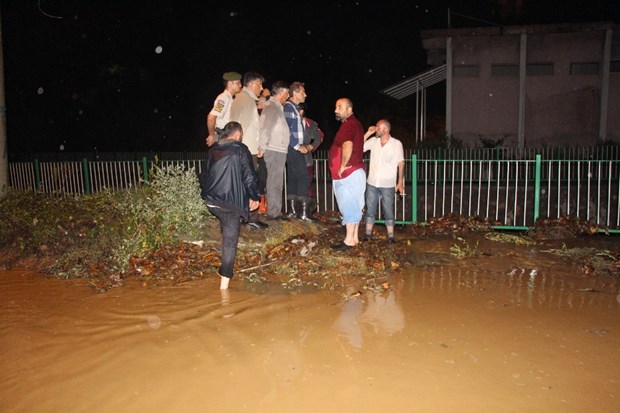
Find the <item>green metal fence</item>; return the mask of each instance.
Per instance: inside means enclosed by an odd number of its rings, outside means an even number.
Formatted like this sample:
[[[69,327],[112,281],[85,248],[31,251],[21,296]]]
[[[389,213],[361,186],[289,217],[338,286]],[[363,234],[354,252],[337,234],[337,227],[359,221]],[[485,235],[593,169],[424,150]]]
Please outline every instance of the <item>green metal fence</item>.
[[[395,211],[398,224],[425,223],[442,216],[453,215],[482,218],[498,229],[528,230],[538,219],[567,217],[579,219],[600,227],[601,231],[620,232],[620,160],[584,160],[544,159],[540,154],[531,159],[421,159],[415,154],[406,160],[406,196],[397,196]],[[30,191],[61,196],[78,196],[96,193],[107,189],[122,190],[148,184],[153,166],[182,165],[200,173],[202,160],[198,159],[184,160],[150,160],[144,157],[136,161],[82,161],[45,162],[37,160],[30,162],[10,162],[9,167],[10,186],[17,191]],[[319,211],[338,211],[325,159],[315,159],[314,195]]]

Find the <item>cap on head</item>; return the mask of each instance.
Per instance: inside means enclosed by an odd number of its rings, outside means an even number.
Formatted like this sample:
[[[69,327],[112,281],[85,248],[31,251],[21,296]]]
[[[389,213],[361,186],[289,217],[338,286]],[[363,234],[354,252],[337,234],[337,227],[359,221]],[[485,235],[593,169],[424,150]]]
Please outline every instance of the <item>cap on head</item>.
[[[240,73],[236,72],[225,72],[223,75],[223,80],[230,81],[240,80],[242,79],[242,75]]]

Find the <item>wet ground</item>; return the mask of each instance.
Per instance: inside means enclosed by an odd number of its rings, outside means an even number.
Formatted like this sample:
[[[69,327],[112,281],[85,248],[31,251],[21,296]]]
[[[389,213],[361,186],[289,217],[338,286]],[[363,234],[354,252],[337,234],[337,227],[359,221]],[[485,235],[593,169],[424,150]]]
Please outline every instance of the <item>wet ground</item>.
[[[587,272],[578,262],[530,248],[481,240],[478,258],[457,260],[448,253],[455,240],[416,240],[408,250],[411,266],[393,271],[377,289],[364,289],[354,283],[332,290],[293,290],[235,279],[228,294],[220,294],[216,277],[190,281],[171,286],[156,286],[130,277],[123,286],[98,295],[84,280],[56,280],[25,271],[0,272],[0,332],[1,336],[0,403],[1,412],[404,412],[620,412],[620,276]]]

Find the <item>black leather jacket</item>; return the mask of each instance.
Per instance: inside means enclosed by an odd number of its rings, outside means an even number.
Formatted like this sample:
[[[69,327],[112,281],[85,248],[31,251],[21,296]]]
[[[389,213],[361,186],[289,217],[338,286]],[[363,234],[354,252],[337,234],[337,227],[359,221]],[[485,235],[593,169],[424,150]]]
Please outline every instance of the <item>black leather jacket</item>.
[[[252,155],[244,144],[237,141],[227,139],[219,142],[212,146],[209,150],[199,178],[202,198],[208,204],[236,211],[247,220],[249,215],[249,199],[260,201],[258,190],[258,179],[253,164]]]

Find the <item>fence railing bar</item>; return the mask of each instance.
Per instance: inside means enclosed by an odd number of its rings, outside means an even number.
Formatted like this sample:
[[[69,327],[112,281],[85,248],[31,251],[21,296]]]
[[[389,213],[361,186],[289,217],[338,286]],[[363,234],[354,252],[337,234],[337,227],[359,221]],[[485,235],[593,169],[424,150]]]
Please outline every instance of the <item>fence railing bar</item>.
[[[592,166],[590,161],[587,162],[588,169],[588,173],[587,178],[588,176],[587,191],[587,199],[586,220],[589,221],[590,219],[590,201],[589,203],[591,192],[591,178],[592,174],[591,169]]]

